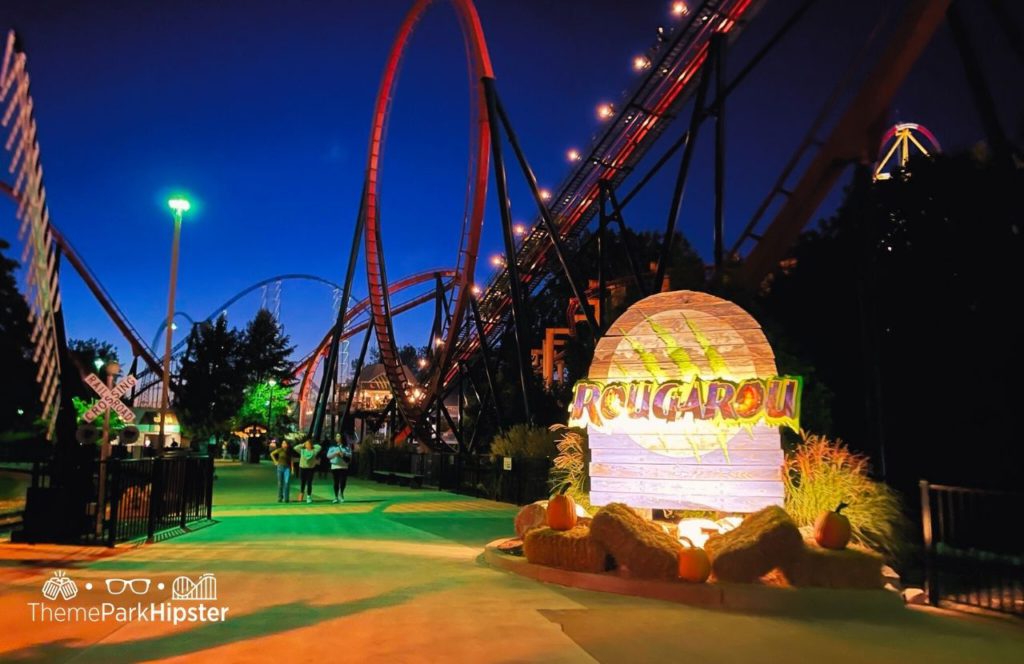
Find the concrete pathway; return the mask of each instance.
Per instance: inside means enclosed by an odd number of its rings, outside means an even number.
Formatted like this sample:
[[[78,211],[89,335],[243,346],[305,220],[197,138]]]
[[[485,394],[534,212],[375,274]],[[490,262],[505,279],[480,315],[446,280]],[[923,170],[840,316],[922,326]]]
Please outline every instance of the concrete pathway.
[[[659,602],[548,586],[488,568],[477,560],[483,544],[512,530],[513,506],[439,492],[351,481],[344,505],[332,505],[322,490],[314,504],[277,504],[271,466],[219,465],[214,525],[154,545],[113,549],[0,544],[0,610],[6,628],[0,631],[0,661],[95,662],[161,661],[414,662],[770,662],[1024,662],[1024,629],[1015,623],[954,617],[901,609],[856,620],[829,620],[810,615],[752,616],[697,609]],[[205,572],[216,576],[216,601],[174,602],[173,606],[228,608],[224,621],[170,623],[149,621],[57,622],[40,607],[63,607],[68,615],[107,603],[116,610],[168,601],[178,575],[195,580]],[[73,599],[44,599],[41,588],[61,568],[80,590]],[[106,580],[148,578],[151,586],[143,595],[108,595]]]

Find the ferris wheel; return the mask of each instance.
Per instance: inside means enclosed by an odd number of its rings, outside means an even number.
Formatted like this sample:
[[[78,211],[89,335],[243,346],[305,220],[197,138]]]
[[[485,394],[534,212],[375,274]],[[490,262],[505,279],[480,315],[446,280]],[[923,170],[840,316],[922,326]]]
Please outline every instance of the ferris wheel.
[[[929,156],[941,152],[941,148],[936,138],[932,132],[922,125],[914,123],[899,123],[890,128],[883,137],[879,152],[880,157],[876,163],[873,175],[875,181],[891,179],[893,172],[905,167],[912,156],[922,155]]]

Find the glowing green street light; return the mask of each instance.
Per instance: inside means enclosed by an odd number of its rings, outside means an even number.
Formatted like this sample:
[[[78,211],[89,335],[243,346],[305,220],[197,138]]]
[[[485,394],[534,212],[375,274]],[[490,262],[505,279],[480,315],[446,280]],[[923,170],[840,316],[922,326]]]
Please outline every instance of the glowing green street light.
[[[270,378],[267,382],[270,388],[269,391],[269,398],[267,402],[267,439],[268,445],[270,440],[270,434],[272,419],[272,407],[274,394],[273,389],[277,384],[277,380],[274,378]]]
[[[168,205],[177,215],[189,211],[191,207],[190,203],[187,199],[181,198],[173,198],[168,200]]]
[[[93,363],[97,371],[98,371],[104,367],[105,361],[101,358],[96,358]]]

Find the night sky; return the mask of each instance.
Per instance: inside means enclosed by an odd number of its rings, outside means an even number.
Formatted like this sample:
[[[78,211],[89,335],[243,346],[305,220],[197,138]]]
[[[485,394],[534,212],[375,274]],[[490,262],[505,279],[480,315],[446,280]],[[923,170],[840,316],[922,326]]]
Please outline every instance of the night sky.
[[[372,103],[391,40],[410,2],[394,0],[371,2],[248,0],[118,1],[4,0],[0,9],[0,29],[17,28],[27,50],[51,216],[149,342],[165,313],[172,220],[165,199],[172,190],[188,191],[197,205],[184,226],[177,308],[200,320],[239,290],[276,273],[313,273],[341,283],[362,182]],[[568,172],[565,149],[585,147],[600,127],[594,108],[601,101],[617,101],[634,80],[630,59],[653,44],[656,26],[673,24],[664,0],[477,0],[501,94],[541,184],[554,189]],[[393,108],[384,162],[383,214],[389,278],[454,263],[463,203],[468,132],[467,78],[461,37],[452,10],[441,3],[421,22],[406,58]],[[742,228],[794,149],[834,81],[863,43],[888,0],[823,0],[728,102],[727,228],[731,239]],[[948,29],[942,28],[896,99],[893,119],[925,123],[949,151],[968,148],[983,136]],[[982,2],[966,2],[971,31],[984,45],[982,57],[1007,128],[1019,137],[1022,102],[1020,71]],[[331,291],[317,284],[284,283],[281,318],[303,354],[331,323]],[[710,253],[712,144],[709,124],[698,146],[681,228],[706,258]],[[69,337],[115,340],[126,360],[128,348],[70,268],[61,280]],[[796,0],[767,2],[728,55],[734,73],[796,7]],[[667,169],[627,211],[627,222],[639,230],[664,226],[674,169]],[[499,214],[493,201],[488,210],[477,277],[484,284],[491,273],[489,258],[501,248]],[[396,323],[400,343],[425,344],[433,308],[426,306]],[[515,218],[532,223],[534,209],[517,174],[510,171]],[[229,310],[230,322],[241,327],[261,303],[258,291]],[[15,240],[14,206],[0,202],[0,237]],[[359,264],[356,298],[365,296],[363,264]],[[669,130],[673,138],[684,130],[685,119]],[[839,200],[835,193],[818,217]]]

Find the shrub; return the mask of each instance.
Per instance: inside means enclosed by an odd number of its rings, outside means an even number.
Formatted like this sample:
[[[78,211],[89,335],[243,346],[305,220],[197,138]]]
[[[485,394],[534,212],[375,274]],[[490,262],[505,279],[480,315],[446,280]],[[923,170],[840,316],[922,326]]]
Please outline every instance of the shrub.
[[[491,444],[491,453],[493,457],[534,458],[552,458],[557,452],[554,440],[554,434],[545,428],[532,426],[524,424],[518,424],[496,435]]]
[[[786,509],[799,526],[812,526],[821,512],[835,509],[842,502],[849,504],[842,513],[850,519],[853,541],[891,557],[898,557],[905,547],[908,524],[898,493],[885,484],[869,478],[870,466],[867,457],[851,452],[840,440],[832,441],[824,436],[802,433],[802,442],[787,454],[784,476]]]

